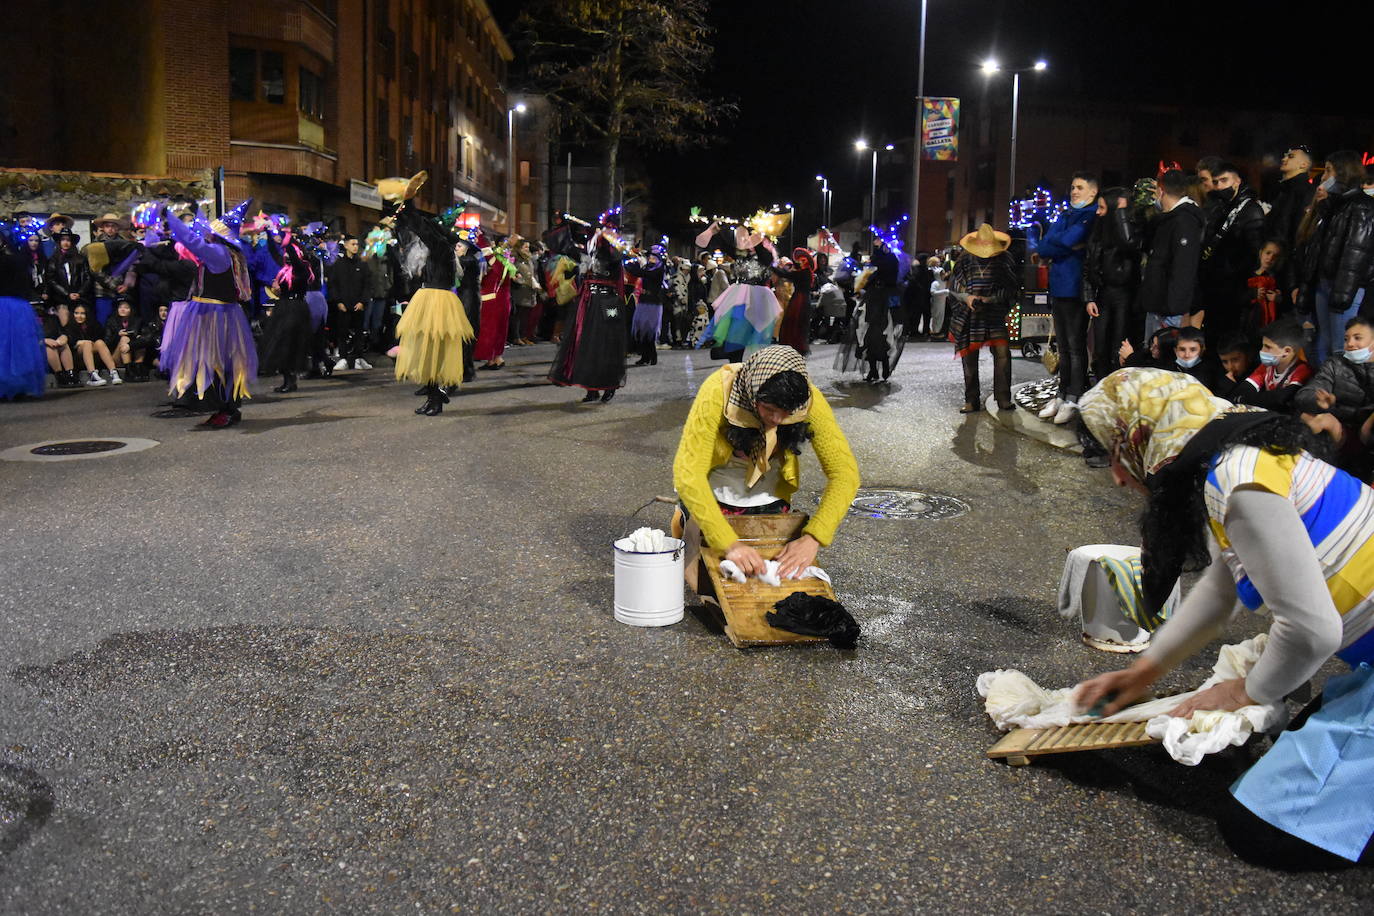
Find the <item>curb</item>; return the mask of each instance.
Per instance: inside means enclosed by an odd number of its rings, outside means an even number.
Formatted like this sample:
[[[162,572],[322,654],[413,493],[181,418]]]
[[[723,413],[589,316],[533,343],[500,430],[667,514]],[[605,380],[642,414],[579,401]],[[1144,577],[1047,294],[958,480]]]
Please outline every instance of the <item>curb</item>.
[[[1027,437],[1078,455],[1082,455],[1082,448],[1078,441],[1077,434],[1072,425],[1058,426],[1040,419],[1023,407],[1007,411],[998,410],[994,398],[989,397],[985,404],[986,411],[1005,427]],[[1043,381],[1022,383],[1012,387],[1012,400],[1020,406],[1021,400],[1016,396],[1025,388],[1044,385]]]

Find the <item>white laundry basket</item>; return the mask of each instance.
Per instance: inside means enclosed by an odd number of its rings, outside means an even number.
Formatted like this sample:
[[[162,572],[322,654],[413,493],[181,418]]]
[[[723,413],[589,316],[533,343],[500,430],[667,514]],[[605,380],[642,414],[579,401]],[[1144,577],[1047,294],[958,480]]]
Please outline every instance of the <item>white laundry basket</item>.
[[[652,627],[672,625],[682,620],[684,613],[684,541],[674,538],[664,538],[664,551],[650,553],[630,552],[613,543],[615,558],[614,613],[616,621],[633,626]]]

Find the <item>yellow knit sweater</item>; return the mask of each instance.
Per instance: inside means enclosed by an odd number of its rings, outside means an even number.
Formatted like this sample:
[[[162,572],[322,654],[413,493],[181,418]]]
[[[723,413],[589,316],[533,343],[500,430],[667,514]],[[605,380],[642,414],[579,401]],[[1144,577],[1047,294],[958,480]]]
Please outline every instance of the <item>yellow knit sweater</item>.
[[[738,539],[718,505],[708,479],[709,471],[728,464],[734,450],[725,437],[723,369],[716,371],[701,385],[686,422],[674,462],[674,485],[683,504],[698,524],[709,547],[724,550]],[[808,421],[815,436],[811,442],[828,481],[819,504],[803,531],[828,546],[856,494],[860,481],[857,463],[827,401],[813,384]],[[800,466],[797,453],[786,451],[782,459],[778,497],[789,501],[799,486]]]

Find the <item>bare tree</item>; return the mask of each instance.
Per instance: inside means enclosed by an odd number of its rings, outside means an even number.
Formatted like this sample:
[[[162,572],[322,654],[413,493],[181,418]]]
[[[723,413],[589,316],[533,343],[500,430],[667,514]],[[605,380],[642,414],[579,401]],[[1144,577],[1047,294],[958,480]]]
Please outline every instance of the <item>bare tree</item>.
[[[530,79],[534,88],[551,98],[561,122],[576,139],[595,141],[604,147],[607,189],[611,194],[623,144],[642,148],[687,145],[708,141],[710,129],[734,112],[734,105],[702,96],[697,85],[711,62],[710,28],[706,20],[707,0],[538,0],[523,12],[515,25],[518,38],[528,54]]]

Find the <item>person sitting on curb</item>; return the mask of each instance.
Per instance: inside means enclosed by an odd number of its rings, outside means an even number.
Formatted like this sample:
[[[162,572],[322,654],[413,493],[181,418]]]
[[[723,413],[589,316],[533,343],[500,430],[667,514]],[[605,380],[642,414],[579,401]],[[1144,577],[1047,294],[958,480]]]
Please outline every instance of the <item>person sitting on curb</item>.
[[[1250,376],[1237,394],[1236,402],[1253,405],[1278,412],[1291,412],[1297,394],[1312,377],[1312,369],[1302,356],[1305,335],[1301,326],[1295,318],[1284,318],[1270,324],[1263,329],[1262,347],[1259,357],[1261,364]]]

